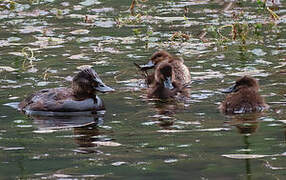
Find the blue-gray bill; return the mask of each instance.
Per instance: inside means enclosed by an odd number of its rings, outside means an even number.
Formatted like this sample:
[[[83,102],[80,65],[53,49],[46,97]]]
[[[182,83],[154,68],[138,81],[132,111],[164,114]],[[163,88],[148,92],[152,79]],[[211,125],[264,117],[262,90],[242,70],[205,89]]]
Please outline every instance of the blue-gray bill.
[[[103,93],[107,92],[114,91],[114,89],[104,84],[101,79],[97,77],[96,79],[95,79],[97,83],[98,83],[96,87],[94,87],[95,89],[96,90]]]
[[[238,90],[236,84],[235,84],[221,91],[224,93],[229,93],[236,92]]]
[[[172,84],[171,77],[167,77],[165,81],[164,79],[164,87],[170,89],[170,90],[174,89],[174,86]]]
[[[140,69],[143,71],[145,71],[149,69],[151,69],[156,65],[150,60],[147,64],[143,65],[140,65]]]

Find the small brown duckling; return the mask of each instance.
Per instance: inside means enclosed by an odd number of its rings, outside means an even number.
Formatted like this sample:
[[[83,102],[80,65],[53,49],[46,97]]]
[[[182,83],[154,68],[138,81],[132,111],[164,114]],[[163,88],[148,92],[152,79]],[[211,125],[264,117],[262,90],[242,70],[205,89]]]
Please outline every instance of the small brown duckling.
[[[240,78],[236,81],[234,85],[223,91],[225,93],[231,93],[226,98],[220,105],[219,108],[223,113],[228,114],[244,113],[253,112],[260,112],[266,109],[268,109],[269,106],[265,103],[263,98],[259,95],[258,91],[259,89],[259,85],[257,81],[253,78],[248,76],[243,76],[245,77]]]
[[[97,96],[95,94],[96,91],[103,92],[113,91],[115,90],[105,85],[94,70],[91,68],[85,68],[78,73],[72,80],[72,87],[68,88],[64,87],[60,88],[44,89],[34,93],[22,101],[19,105],[19,109],[24,112],[31,111],[41,111],[64,112],[92,111],[100,110],[104,109],[103,101]]]
[[[174,57],[166,51],[162,50],[155,52],[151,57],[151,58],[148,63],[144,65],[140,65],[140,69],[143,71],[148,71],[146,70],[151,69],[157,66],[161,63],[163,62],[167,62],[172,66],[174,74],[174,79],[175,77],[176,82],[183,84],[183,85],[188,84],[191,82],[191,78],[189,70],[185,64],[184,65],[184,60],[179,58]],[[154,73],[147,76],[146,82],[147,80],[147,84],[151,84],[153,81],[155,77],[155,75]]]
[[[165,62],[161,62],[156,68],[154,74],[154,80],[149,88],[147,93],[149,98],[153,97],[161,99],[165,99],[174,97],[177,93],[181,92],[181,91],[183,88],[180,83],[177,83],[174,79],[174,75],[173,66],[169,63]]]

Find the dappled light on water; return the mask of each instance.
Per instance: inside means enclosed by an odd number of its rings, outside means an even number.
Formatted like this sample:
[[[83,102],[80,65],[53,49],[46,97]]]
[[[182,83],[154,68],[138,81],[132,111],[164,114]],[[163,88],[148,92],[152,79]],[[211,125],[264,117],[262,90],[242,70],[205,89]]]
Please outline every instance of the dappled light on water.
[[[259,1],[238,1],[210,0],[192,1],[184,0],[176,1],[116,0],[105,1],[101,0],[62,1],[46,0],[2,0],[0,4],[0,93],[1,97],[0,132],[0,179],[185,179],[189,177],[196,179],[285,179],[286,113],[285,69],[286,65],[285,14],[285,0]],[[116,90],[112,94],[96,94],[104,100],[106,111],[96,114],[89,112],[29,112],[27,116],[18,111],[18,105],[27,95],[42,89],[60,87],[70,87],[72,79],[79,70],[87,66],[93,68],[108,85]],[[179,58],[184,59],[184,63],[190,70],[191,84],[187,86],[187,97],[176,97],[169,99],[147,98],[148,88],[145,79],[145,75],[136,65],[146,64],[154,52],[162,49],[166,50]],[[218,108],[226,96],[221,91],[243,75],[250,75],[259,81],[261,95],[270,106],[269,110],[259,114],[222,115]]]

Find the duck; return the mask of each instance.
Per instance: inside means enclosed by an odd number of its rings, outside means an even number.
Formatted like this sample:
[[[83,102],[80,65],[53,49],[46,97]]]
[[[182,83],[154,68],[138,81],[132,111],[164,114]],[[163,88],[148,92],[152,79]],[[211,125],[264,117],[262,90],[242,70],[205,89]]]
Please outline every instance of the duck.
[[[155,69],[154,75],[154,79],[152,83],[148,89],[147,90],[147,97],[150,98],[154,98],[165,99],[172,98],[178,94],[179,93],[183,91],[184,87],[181,83],[177,83],[175,77],[174,69],[172,65],[173,64],[171,64],[167,62],[161,62]]]
[[[71,87],[63,87],[47,89],[43,89],[32,94],[22,101],[20,103],[18,107],[21,112],[39,111],[62,112],[70,112],[93,111],[104,110],[105,108],[102,100],[94,93],[98,92],[96,91],[105,93],[106,92],[114,91],[114,89],[104,84],[103,82],[95,71],[95,70],[89,67],[85,67],[73,77]]]
[[[147,70],[156,68],[159,64],[163,62],[167,62],[172,66],[174,74],[174,79],[175,79],[177,83],[181,83],[183,85],[192,83],[191,82],[191,76],[188,67],[184,64],[184,60],[183,59],[172,56],[171,54],[164,50],[159,50],[153,54],[147,64],[141,65],[139,65],[140,70],[143,71],[147,71]],[[155,80],[155,73],[153,73],[151,74],[146,76],[146,82],[148,85],[153,83],[152,82]]]
[[[248,76],[244,76],[238,79],[237,79],[235,83],[230,87],[222,91],[225,93],[230,93],[220,105],[219,107],[220,111],[226,114],[237,114],[255,112],[261,112],[269,108],[269,105],[266,104],[263,97],[262,98],[258,92],[259,90],[259,84],[257,80],[252,77]]]

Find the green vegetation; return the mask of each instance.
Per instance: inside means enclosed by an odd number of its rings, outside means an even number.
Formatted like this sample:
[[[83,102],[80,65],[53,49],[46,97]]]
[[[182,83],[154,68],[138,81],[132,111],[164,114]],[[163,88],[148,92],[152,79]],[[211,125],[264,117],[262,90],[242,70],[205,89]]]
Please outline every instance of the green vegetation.
[[[249,15],[242,11],[235,11],[231,19],[226,19],[234,23],[222,25],[212,25],[206,26],[198,36],[203,42],[209,42],[215,39],[217,45],[222,45],[228,42],[238,42],[245,48],[248,43],[255,42],[263,42],[265,31],[275,30],[279,17],[272,8],[267,6],[267,0],[257,0],[256,4],[258,9],[256,16],[264,19],[264,22],[249,22],[248,17]],[[148,14],[148,12],[153,13],[153,17],[155,12],[150,10],[153,9],[149,7],[149,11],[144,11],[144,8],[146,9],[147,4],[146,2],[143,9],[142,3],[147,1],[132,0],[129,10],[130,13],[123,16],[121,12],[121,14],[116,20],[118,27],[129,25],[148,24],[148,21],[143,20]],[[192,35],[192,34],[181,31],[174,31],[172,36],[169,39],[169,41],[188,41]],[[189,12],[189,8],[185,6],[182,11],[183,17],[186,22],[190,23],[190,20],[186,17]],[[141,28],[133,29],[134,34],[137,36],[143,32]],[[245,6],[244,2],[240,2],[233,3],[237,6]],[[148,39],[152,34],[144,34]],[[154,21],[151,16],[149,17],[150,21]],[[222,21],[221,24],[225,24]],[[273,0],[272,3],[275,5]],[[145,14],[144,16],[141,14]]]
[[[0,1],[0,10],[3,9],[1,10],[5,9],[3,10],[7,9],[5,10],[11,10],[11,11],[15,9],[15,4],[16,2],[15,1],[5,0],[4,1]]]
[[[255,16],[261,16],[265,18],[264,22],[249,23],[247,20],[247,15],[245,15],[243,11],[239,13],[233,15],[232,20],[233,18],[234,23],[226,25],[218,26],[209,26],[204,30],[207,32],[213,37],[217,40],[217,44],[222,44],[226,42],[235,41],[239,41],[241,45],[245,46],[248,40],[249,41],[260,41],[263,39],[264,35],[264,31],[270,30],[274,29],[276,25],[276,21],[279,20],[279,16],[272,10],[268,7],[266,5],[266,0],[262,1],[258,0],[257,4],[261,11]],[[206,32],[202,38],[201,36],[201,39],[205,38],[206,34]]]
[[[34,55],[34,51],[30,48],[28,47],[24,47],[22,50],[22,54],[24,57],[23,64],[22,62],[22,67],[23,69],[34,68],[34,66],[33,62],[35,59]]]

